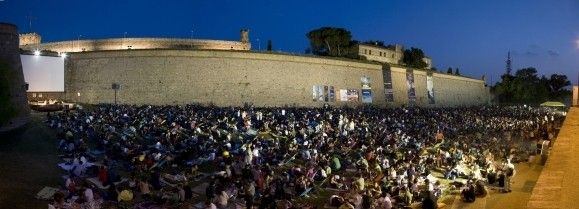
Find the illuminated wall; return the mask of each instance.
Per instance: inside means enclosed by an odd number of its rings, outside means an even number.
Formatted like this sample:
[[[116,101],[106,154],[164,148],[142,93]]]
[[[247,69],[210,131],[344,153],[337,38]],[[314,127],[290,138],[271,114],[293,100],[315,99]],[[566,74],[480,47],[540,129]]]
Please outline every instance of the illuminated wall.
[[[312,100],[312,87],[321,85],[334,87],[335,92],[344,89],[362,90],[361,78],[367,78],[372,94],[372,105],[383,106],[399,106],[408,104],[405,69],[392,67],[392,80],[394,91],[394,102],[388,104],[385,100],[382,65],[359,61],[350,61],[318,57],[235,51],[171,50],[132,50],[128,51],[111,51],[72,53],[65,63],[65,88],[66,99],[74,102],[89,103],[114,103],[114,91],[111,87],[114,82],[121,85],[118,95],[118,102],[129,104],[182,104],[193,103],[214,104],[220,106],[239,106],[250,102],[258,106],[281,106],[285,105],[308,106],[321,106],[325,103]],[[484,86],[484,81],[470,78],[434,73],[434,89],[437,103],[433,105],[428,104],[426,85],[426,72],[415,70],[417,105],[428,107],[487,104],[488,91]],[[329,101],[329,105],[360,105],[362,101],[352,102]]]

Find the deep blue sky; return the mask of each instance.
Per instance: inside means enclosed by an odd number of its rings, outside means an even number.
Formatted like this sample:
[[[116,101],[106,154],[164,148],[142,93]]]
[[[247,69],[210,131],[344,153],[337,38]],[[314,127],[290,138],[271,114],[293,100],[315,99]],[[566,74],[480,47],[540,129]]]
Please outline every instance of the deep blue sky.
[[[422,48],[438,69],[459,67],[462,74],[475,77],[485,74],[495,83],[504,71],[507,51],[512,51],[514,69],[532,66],[537,68],[540,74],[565,73],[573,83],[577,82],[579,67],[579,0],[479,0],[475,1],[453,0],[422,1],[414,0],[371,0],[367,1],[335,0],[324,1],[308,0],[275,1],[271,0],[208,0],[204,1],[117,0],[0,0],[0,21],[14,23],[19,26],[21,32],[30,31],[28,17],[33,15],[32,30],[41,34],[44,42],[84,38],[122,37],[125,32],[131,37],[153,36],[158,37],[191,37],[191,29],[195,38],[239,40],[239,28],[249,28],[253,47],[257,50],[259,38],[263,50],[268,39],[273,39],[274,49],[289,52],[303,53],[308,44],[305,34],[312,29],[323,26],[343,27],[351,31],[355,40],[382,40],[386,43],[398,43],[405,46]]]

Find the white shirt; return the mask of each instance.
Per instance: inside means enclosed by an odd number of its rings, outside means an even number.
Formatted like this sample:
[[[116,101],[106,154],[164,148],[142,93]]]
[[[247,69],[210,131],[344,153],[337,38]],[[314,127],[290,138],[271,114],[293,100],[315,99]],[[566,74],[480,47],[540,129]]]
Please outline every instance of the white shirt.
[[[94,196],[93,191],[89,188],[87,188],[84,192],[84,196],[87,202],[91,202],[94,201]]]

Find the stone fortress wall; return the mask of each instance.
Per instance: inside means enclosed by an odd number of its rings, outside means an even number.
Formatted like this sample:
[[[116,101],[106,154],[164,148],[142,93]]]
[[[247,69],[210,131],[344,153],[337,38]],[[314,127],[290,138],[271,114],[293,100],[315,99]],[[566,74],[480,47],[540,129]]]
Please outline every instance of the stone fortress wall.
[[[135,49],[203,49],[226,50],[251,50],[251,44],[235,41],[212,40],[190,39],[160,38],[112,38],[110,39],[88,40],[76,40],[56,42],[36,44],[21,45],[22,49],[33,51],[36,50],[45,50],[57,52],[72,52],[95,51],[120,50]]]
[[[373,105],[384,107],[408,105],[406,77],[406,69],[401,67],[390,67],[394,92],[394,102],[385,102],[383,74],[383,66],[379,64],[350,60],[241,51],[203,50],[167,50],[150,49],[144,50],[95,51],[91,52],[71,53],[65,62],[65,99],[75,102],[86,103],[114,103],[113,82],[121,85],[117,98],[119,103],[128,104],[186,104],[191,103],[214,104],[220,106],[240,106],[247,102],[259,106],[322,106],[325,102],[313,101],[313,85],[333,86],[339,99],[339,89],[353,89],[362,90],[361,77],[368,77],[371,81]],[[479,105],[488,103],[488,91],[483,80],[474,79],[437,73],[433,73],[436,104],[428,104],[426,89],[426,72],[414,70],[417,102],[418,106],[430,107]],[[360,105],[360,102],[342,102],[338,99],[326,103],[341,106],[345,105],[352,106]]]
[[[19,48],[19,39],[16,26],[11,24],[0,22],[0,132],[8,131],[22,126],[30,120],[29,115],[29,109],[27,104],[26,85],[24,79],[23,70],[20,57]]]
[[[160,38],[117,38],[90,40],[74,40],[45,43],[41,43],[41,36],[36,33],[20,34],[20,49],[33,51],[38,50],[43,50],[61,53],[75,52],[96,51],[139,49],[189,49],[212,50],[239,50],[243,51],[252,49],[249,40],[249,29],[240,29],[240,41],[211,40],[197,39]]]

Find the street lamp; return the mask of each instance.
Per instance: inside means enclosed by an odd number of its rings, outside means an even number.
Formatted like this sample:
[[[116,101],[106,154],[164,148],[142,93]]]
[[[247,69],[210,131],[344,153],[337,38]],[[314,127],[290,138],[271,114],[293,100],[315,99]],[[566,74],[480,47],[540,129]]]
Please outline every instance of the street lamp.
[[[39,51],[38,49],[34,51],[34,55],[36,56],[40,56],[41,53],[40,50]]]

